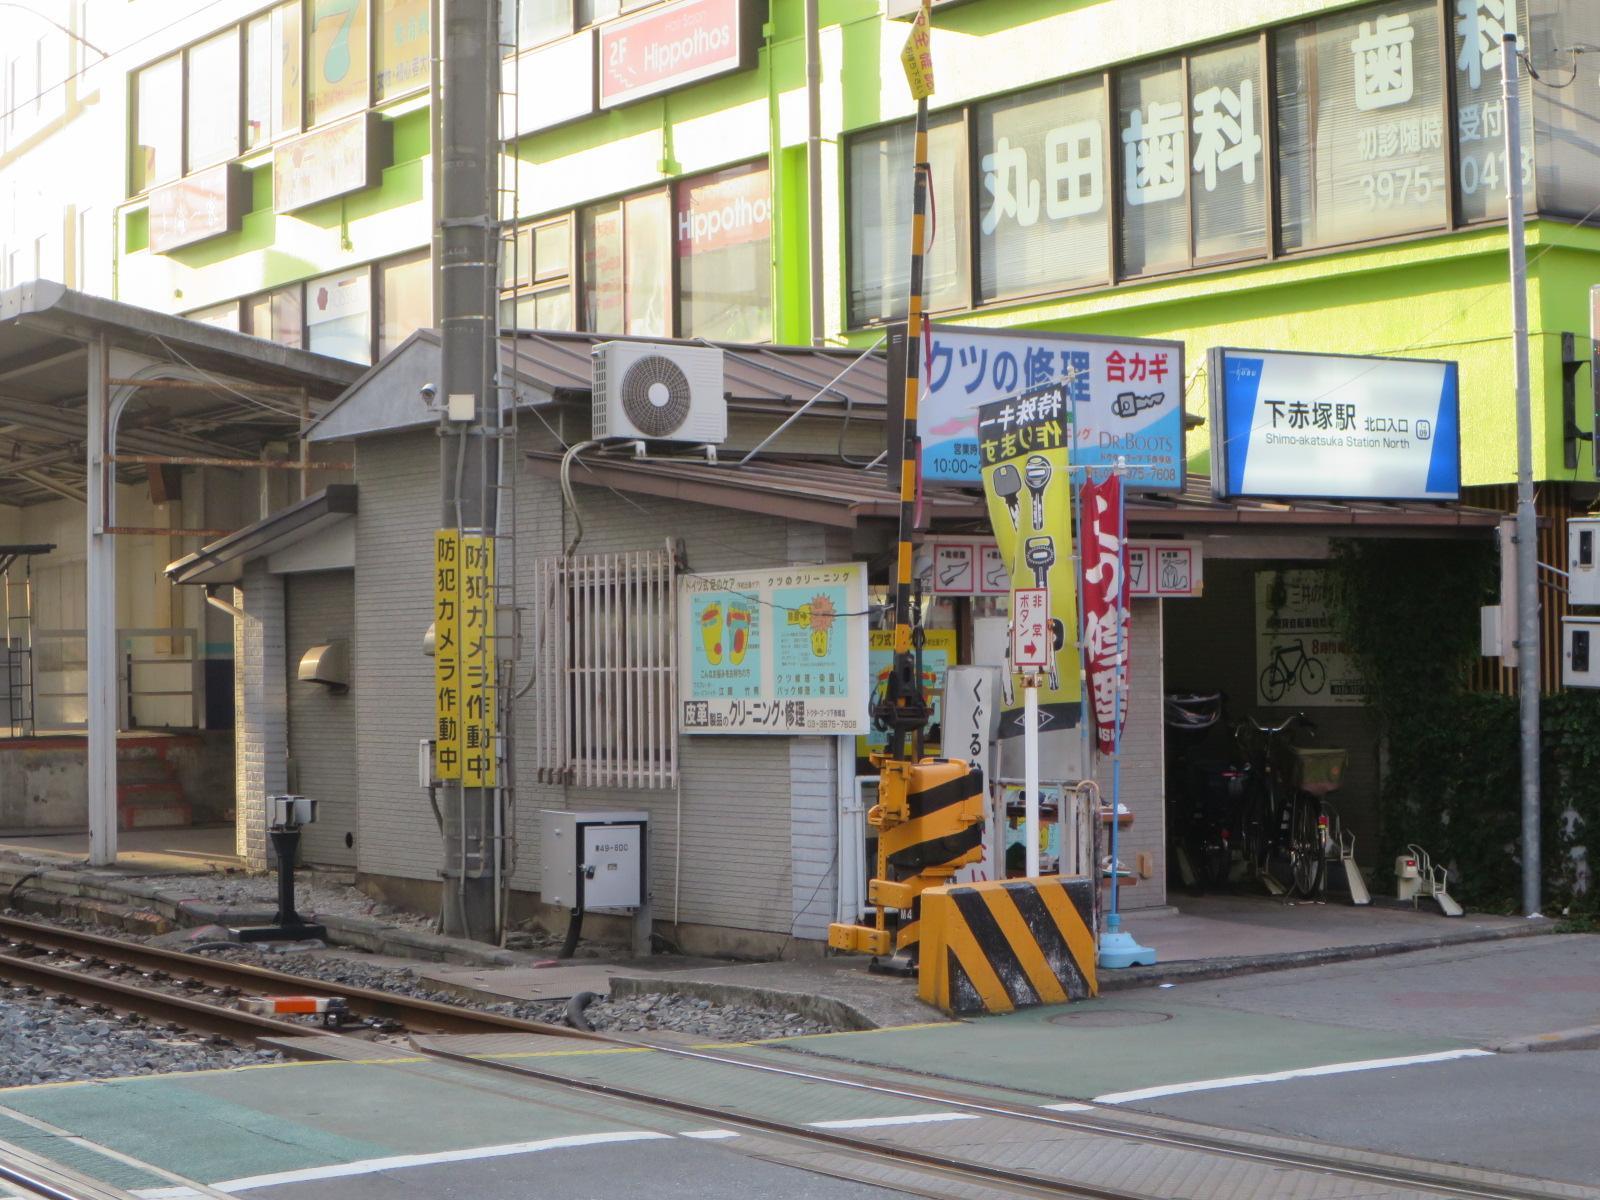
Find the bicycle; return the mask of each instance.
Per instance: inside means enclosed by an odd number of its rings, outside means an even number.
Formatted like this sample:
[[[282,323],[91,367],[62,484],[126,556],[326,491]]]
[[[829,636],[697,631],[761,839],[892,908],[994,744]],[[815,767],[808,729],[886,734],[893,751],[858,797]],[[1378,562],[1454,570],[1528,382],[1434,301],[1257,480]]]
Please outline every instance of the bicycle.
[[[1225,887],[1230,881],[1243,813],[1249,767],[1201,753],[1210,730],[1221,721],[1225,700],[1221,693],[1198,694],[1170,693],[1164,699],[1164,716],[1169,735],[1168,806],[1181,877],[1196,891]]]
[[[1302,713],[1294,713],[1277,726],[1265,726],[1250,716],[1245,719],[1257,735],[1259,768],[1252,773],[1254,801],[1250,806],[1246,832],[1247,852],[1257,874],[1270,879],[1273,860],[1279,854],[1287,855],[1292,891],[1304,899],[1313,899],[1321,889],[1330,836],[1328,812],[1321,797],[1336,787],[1343,768],[1342,753],[1329,778],[1307,779],[1305,763],[1310,756],[1294,758],[1295,779],[1283,780],[1274,741],[1298,722],[1314,737],[1317,726]],[[1289,753],[1294,756],[1301,748],[1289,746]],[[1244,741],[1242,724],[1235,733]]]
[[[1268,703],[1275,703],[1285,695],[1291,685],[1297,683],[1302,691],[1311,695],[1320,694],[1326,682],[1326,670],[1322,661],[1307,653],[1303,639],[1297,639],[1292,643],[1273,647],[1273,659],[1263,671],[1260,678],[1261,694]]]

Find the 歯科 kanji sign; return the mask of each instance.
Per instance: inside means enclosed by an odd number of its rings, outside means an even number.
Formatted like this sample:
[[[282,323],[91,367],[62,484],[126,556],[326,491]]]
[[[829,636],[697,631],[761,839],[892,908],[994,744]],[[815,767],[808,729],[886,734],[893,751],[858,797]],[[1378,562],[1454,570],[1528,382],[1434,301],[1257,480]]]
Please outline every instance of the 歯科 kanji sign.
[[[1127,713],[1127,678],[1131,633],[1122,481],[1113,474],[1099,482],[1087,481],[1080,491],[1083,616],[1082,652],[1092,701],[1098,749],[1105,754],[1113,753]]]

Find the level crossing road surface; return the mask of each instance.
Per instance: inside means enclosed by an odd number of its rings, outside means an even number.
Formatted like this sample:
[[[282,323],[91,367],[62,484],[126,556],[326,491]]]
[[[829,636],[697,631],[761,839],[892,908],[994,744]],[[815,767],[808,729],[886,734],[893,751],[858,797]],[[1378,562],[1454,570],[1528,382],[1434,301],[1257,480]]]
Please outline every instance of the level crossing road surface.
[[[1600,1022],[1600,937],[1536,938],[1117,995],[1103,1001],[956,1024],[802,1038],[715,1051],[791,1068],[889,1085],[899,1093],[758,1072],[651,1050],[494,1038],[429,1040],[564,1079],[617,1085],[730,1111],[726,1124],[475,1066],[420,1058],[409,1048],[357,1047],[342,1061],[0,1091],[0,1147],[16,1145],[151,1200],[225,1194],[272,1199],[543,1196],[782,1197],[853,1200],[913,1193],[973,1197],[1008,1194],[989,1185],[944,1183],[833,1147],[802,1145],[737,1122],[742,1113],[885,1142],[909,1151],[994,1159],[1016,1170],[1166,1197],[1392,1197],[1442,1193],[1311,1170],[1018,1121],[974,1110],[973,1101],[1019,1104],[1069,1120],[1106,1114],[1162,1131],[1231,1127],[1235,1144],[1311,1154],[1342,1145],[1589,1185],[1600,1179],[1594,1127],[1600,1051],[1493,1053],[1505,1041]],[[1581,1186],[1547,1194],[1600,1196]]]

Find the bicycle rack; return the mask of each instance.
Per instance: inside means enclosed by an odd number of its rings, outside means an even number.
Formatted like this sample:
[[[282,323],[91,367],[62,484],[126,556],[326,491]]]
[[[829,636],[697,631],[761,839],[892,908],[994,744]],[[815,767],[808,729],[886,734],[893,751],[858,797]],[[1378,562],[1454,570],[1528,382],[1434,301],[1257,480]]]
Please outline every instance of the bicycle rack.
[[[1398,899],[1411,899],[1415,908],[1417,899],[1424,897],[1432,898],[1446,917],[1462,917],[1465,909],[1447,892],[1448,869],[1434,865],[1426,851],[1414,843],[1407,846],[1408,853],[1397,859],[1396,868]]]
[[[1369,906],[1373,901],[1354,856],[1355,836],[1344,830],[1336,813],[1330,813],[1336,835],[1334,841],[1338,848],[1338,859],[1343,869],[1352,904],[1356,906]]]

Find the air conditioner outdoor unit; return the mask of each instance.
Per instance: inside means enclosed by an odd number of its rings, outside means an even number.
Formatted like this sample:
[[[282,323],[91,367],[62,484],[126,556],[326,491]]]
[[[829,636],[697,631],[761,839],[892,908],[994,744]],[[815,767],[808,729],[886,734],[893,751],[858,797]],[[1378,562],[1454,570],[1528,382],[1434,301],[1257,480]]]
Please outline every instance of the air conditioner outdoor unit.
[[[723,353],[719,348],[639,342],[613,341],[594,345],[592,435],[597,440],[620,439],[721,445],[727,438],[727,406],[724,392]]]

